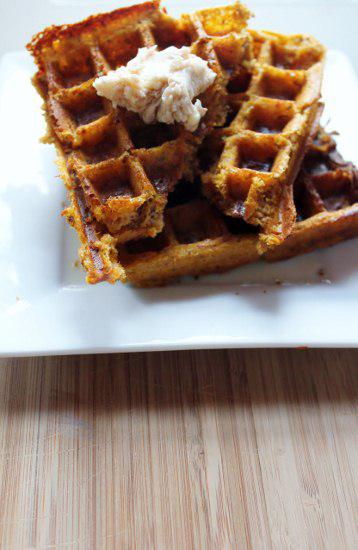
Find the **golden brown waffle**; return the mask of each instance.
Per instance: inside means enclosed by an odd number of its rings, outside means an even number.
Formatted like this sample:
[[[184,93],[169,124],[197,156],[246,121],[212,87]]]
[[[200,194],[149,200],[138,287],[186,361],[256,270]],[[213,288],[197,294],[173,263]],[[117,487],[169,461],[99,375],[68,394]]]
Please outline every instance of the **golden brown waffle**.
[[[122,241],[145,236],[155,236],[163,227],[163,211],[168,193],[180,178],[185,176],[190,178],[195,166],[195,149],[202,138],[215,125],[224,123],[228,108],[226,85],[229,77],[218,55],[225,57],[226,46],[219,43],[220,35],[230,35],[230,44],[236,36],[239,44],[243,40],[238,33],[245,27],[249,12],[239,4],[227,8],[207,10],[175,20],[160,9],[159,2],[154,1],[89,18],[81,23],[49,28],[36,36],[28,46],[36,61],[39,69],[34,81],[44,100],[50,138],[54,140],[62,160],[67,163],[70,176],[67,181],[69,188],[81,184],[85,202],[94,217]],[[215,82],[200,98],[208,111],[195,135],[188,132],[178,125],[155,124],[147,125],[135,114],[122,109],[114,109],[110,101],[98,96],[92,82],[96,77],[126,63],[136,55],[139,47],[156,45],[161,49],[171,46],[190,46],[193,52],[207,60],[217,75]],[[235,61],[239,61],[238,56],[241,49],[238,45]]]
[[[280,243],[290,234],[296,219],[292,193],[293,183],[299,170],[313,122],[316,118],[322,78],[324,48],[313,39],[304,35],[286,36],[265,32],[250,31],[254,59],[250,67],[246,64],[246,72],[241,72],[237,87],[233,86],[231,100],[233,120],[220,135],[222,139],[208,138],[218,147],[213,153],[214,162],[202,178],[206,195],[228,216],[242,218],[249,223],[262,227],[259,243],[260,252]]]
[[[195,275],[224,271],[245,263],[253,262],[258,258],[255,236],[249,234],[234,236],[227,228],[220,215],[204,200],[198,200],[167,210],[165,214],[165,226],[162,232],[154,238],[148,238],[125,243],[116,248],[115,239],[108,234],[103,234],[91,224],[84,222],[85,208],[80,188],[72,195],[72,207],[65,212],[71,224],[75,226],[83,244],[80,250],[80,257],[88,274],[86,282],[93,283],[104,281],[113,282],[119,279],[123,282],[129,281],[138,286],[155,286],[162,285],[182,275]]]
[[[326,133],[320,128],[317,135],[310,145],[309,149],[305,157],[301,171],[295,183],[295,202],[297,210],[298,220],[292,233],[280,246],[271,250],[264,256],[267,261],[277,261],[325,247],[358,235],[358,169],[351,163],[345,162],[342,157],[337,151],[335,142],[332,136]]]
[[[242,73],[246,73],[245,65],[251,61],[253,55],[252,48],[253,41],[247,29],[247,22],[251,14],[245,6],[237,2],[230,6],[200,10],[192,14],[185,14],[181,17],[180,24],[190,41],[192,53],[196,54],[209,62],[209,66],[217,73],[216,81],[202,96],[202,104],[208,108],[208,112],[202,121],[197,134],[199,141],[211,132],[212,128],[217,126],[221,127],[225,124],[229,111],[231,96],[235,90],[235,98],[237,94],[237,87]]]
[[[80,186],[71,193],[71,206],[66,212],[69,222],[76,227],[82,243],[80,255],[88,274],[87,281],[93,283],[105,280],[112,282],[116,280],[128,281],[137,286],[150,286],[163,285],[180,276],[219,272],[258,260],[260,256],[257,250],[258,237],[250,225],[221,214],[204,199],[176,196],[175,201],[189,200],[183,204],[167,209],[165,227],[161,234],[153,239],[144,239],[120,245],[95,222],[88,217]],[[284,242],[264,255],[264,260],[275,261],[287,258],[341,241],[358,235],[358,172],[352,164],[344,162],[335,149],[333,138],[321,131],[311,144],[295,186],[297,190],[296,201],[299,217],[292,233]]]

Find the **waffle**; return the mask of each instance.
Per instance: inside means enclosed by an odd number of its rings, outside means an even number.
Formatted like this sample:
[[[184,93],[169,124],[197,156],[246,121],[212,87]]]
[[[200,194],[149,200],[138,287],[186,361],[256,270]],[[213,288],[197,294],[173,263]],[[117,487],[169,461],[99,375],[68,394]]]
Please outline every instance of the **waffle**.
[[[305,158],[299,175],[295,183],[295,200],[298,220],[292,233],[281,245],[267,252],[264,258],[268,261],[276,261],[285,259],[331,245],[341,241],[358,235],[358,170],[352,163],[344,161],[342,157],[337,151],[333,136],[326,133],[321,127],[311,144]]]
[[[128,281],[137,286],[155,286],[165,284],[180,276],[219,272],[225,271],[263,258],[268,261],[277,261],[333,244],[358,235],[358,172],[351,163],[346,163],[337,152],[333,138],[321,129],[310,143],[300,173],[295,182],[295,199],[298,213],[298,219],[290,236],[281,244],[261,256],[257,249],[258,235],[254,227],[240,220],[225,216],[208,203],[206,199],[195,196],[192,185],[183,186],[184,191],[175,192],[174,206],[166,210],[164,230],[153,239],[144,239],[118,245],[113,237],[103,231],[96,222],[88,218],[81,187],[74,189],[71,194],[71,206],[66,212],[68,220],[76,228],[82,243],[80,256],[88,274],[87,279],[90,283],[120,280],[124,282]]]
[[[251,14],[244,5],[237,2],[230,6],[206,9],[198,11],[192,14],[184,14],[181,18],[180,23],[190,41],[192,53],[201,57],[209,62],[209,66],[218,74],[213,86],[203,94],[202,103],[209,109],[202,122],[197,133],[198,138],[197,143],[210,134],[213,128],[224,126],[229,114],[232,96],[237,96],[236,90],[241,74],[246,72],[245,65],[251,62],[253,54],[252,47],[253,41],[247,29],[247,22]]]
[[[259,252],[263,252],[283,241],[292,231],[295,220],[295,211],[292,193],[293,185],[301,164],[312,125],[316,117],[322,79],[324,48],[312,38],[303,35],[287,36],[265,32],[250,31],[253,56],[251,67],[247,64],[237,80],[231,87],[231,114],[228,126],[210,141],[217,145],[211,156],[212,164],[208,166],[202,178],[206,196],[228,216],[242,218],[249,223],[260,226]]]
[[[69,189],[81,185],[85,202],[94,217],[122,242],[133,239],[157,234],[163,228],[163,212],[168,194],[182,177],[191,178],[195,165],[195,154],[197,146],[213,127],[224,123],[228,111],[227,88],[229,77],[226,68],[222,67],[220,55],[224,59],[226,46],[220,42],[220,35],[230,35],[230,44],[236,39],[239,45],[244,41],[238,34],[245,29],[249,12],[239,4],[227,8],[207,10],[175,20],[160,9],[159,2],[155,1],[91,17],[81,23],[49,28],[36,36],[28,46],[39,68],[33,81],[44,99],[50,139],[55,142],[62,161],[68,165],[66,181]],[[117,67],[125,64],[136,55],[139,47],[156,45],[161,49],[171,46],[190,46],[192,51],[207,60],[217,75],[215,82],[200,98],[208,111],[195,134],[191,134],[179,125],[144,124],[139,116],[124,109],[114,109],[110,101],[98,96],[93,86],[94,79]],[[237,46],[238,55],[242,48]]]

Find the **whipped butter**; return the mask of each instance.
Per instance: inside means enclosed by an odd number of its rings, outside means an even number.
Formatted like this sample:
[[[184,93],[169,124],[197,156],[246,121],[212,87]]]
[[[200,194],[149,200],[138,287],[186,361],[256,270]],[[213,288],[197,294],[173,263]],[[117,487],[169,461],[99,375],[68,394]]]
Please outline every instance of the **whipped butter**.
[[[207,89],[214,81],[217,74],[209,68],[206,61],[191,53],[188,47],[177,48],[172,46],[161,51],[157,51],[157,46],[139,48],[137,57],[129,61],[126,66],[122,66],[95,80],[93,84],[98,94],[110,100],[115,107],[123,107],[139,114],[145,123],[162,122],[168,124],[176,122],[181,124],[189,131],[194,132],[208,109],[203,107],[199,99],[193,100]]]

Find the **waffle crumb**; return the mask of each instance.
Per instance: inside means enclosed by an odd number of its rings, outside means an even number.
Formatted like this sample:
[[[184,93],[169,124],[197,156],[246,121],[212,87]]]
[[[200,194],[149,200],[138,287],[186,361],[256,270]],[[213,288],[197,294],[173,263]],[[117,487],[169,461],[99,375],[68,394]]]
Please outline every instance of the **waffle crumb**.
[[[322,268],[321,268],[317,271],[317,275],[321,283],[330,284],[331,284],[331,280],[328,278],[326,273],[324,269]]]

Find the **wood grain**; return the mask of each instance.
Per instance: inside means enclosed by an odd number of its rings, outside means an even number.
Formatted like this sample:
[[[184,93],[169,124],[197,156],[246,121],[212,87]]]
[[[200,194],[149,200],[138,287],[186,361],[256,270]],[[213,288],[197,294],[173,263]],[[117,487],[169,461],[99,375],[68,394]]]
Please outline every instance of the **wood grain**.
[[[127,549],[245,548],[262,549],[354,549],[358,547],[357,530],[357,374],[358,352],[354,351],[214,351],[1,360],[0,366],[0,549],[44,548]]]

